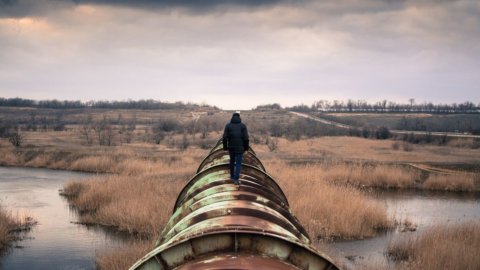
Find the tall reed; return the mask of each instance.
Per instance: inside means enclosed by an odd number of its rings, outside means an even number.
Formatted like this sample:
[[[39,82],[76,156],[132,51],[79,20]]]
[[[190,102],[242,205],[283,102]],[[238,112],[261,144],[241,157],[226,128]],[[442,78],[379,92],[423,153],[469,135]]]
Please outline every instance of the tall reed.
[[[326,173],[322,167],[309,165],[291,166],[279,160],[267,162],[267,171],[272,173],[273,177],[277,180],[287,196],[294,213],[300,220],[312,237],[326,239],[338,238],[347,239],[356,239],[374,236],[380,230],[384,230],[393,227],[395,223],[387,217],[386,206],[370,198],[360,191],[350,186],[332,184],[325,180]]]
[[[0,252],[4,251],[10,244],[13,241],[17,239],[16,233],[22,231],[29,230],[36,222],[29,216],[24,214],[22,215],[18,214],[14,215],[9,211],[0,205]]]
[[[436,226],[423,233],[419,236],[415,238],[401,238],[396,240],[391,243],[388,249],[388,253],[391,258],[397,261],[402,261],[405,263],[399,264],[398,268],[403,269],[423,269],[427,270],[442,269],[449,270],[472,269],[480,269],[480,256],[477,255],[480,248],[480,223],[476,222],[471,222],[460,224]]]
[[[471,191],[475,190],[475,177],[473,174],[463,173],[458,173],[454,174],[430,174],[426,181],[422,184],[424,189],[434,190],[457,191]]]

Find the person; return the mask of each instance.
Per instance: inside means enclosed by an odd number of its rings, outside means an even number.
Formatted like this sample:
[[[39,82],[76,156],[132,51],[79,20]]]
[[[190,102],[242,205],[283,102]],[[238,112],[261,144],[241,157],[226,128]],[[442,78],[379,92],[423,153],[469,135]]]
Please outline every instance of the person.
[[[230,161],[230,175],[231,179],[236,185],[240,185],[240,177],[241,165],[243,158],[243,153],[249,149],[249,138],[247,129],[246,125],[242,123],[240,116],[240,112],[236,111],[232,116],[230,122],[225,127],[222,139],[223,141],[223,150],[229,151]]]

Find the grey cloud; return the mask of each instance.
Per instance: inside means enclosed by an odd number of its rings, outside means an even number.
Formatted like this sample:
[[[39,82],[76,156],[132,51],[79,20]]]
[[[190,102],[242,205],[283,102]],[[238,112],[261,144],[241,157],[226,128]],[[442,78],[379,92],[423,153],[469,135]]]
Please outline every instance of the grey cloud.
[[[253,8],[285,3],[294,1],[292,0],[0,0],[0,17],[11,17],[42,16],[46,16],[60,9],[71,8],[76,5],[85,4],[116,6],[124,6],[132,8],[184,8],[191,11],[200,11],[204,12],[213,9],[223,7],[240,7]]]
[[[54,13],[60,9],[68,8],[74,6],[73,2],[70,0],[0,0],[0,18],[4,17],[19,18],[19,17],[36,16],[42,17]]]
[[[110,6],[123,6],[132,8],[151,9],[183,8],[189,11],[197,12],[222,11],[228,8],[255,8],[282,5],[311,8],[320,15],[333,16],[341,16],[347,14],[351,14],[374,13],[395,10],[400,10],[412,5],[434,6],[444,4],[450,4],[453,2],[461,2],[461,0],[375,0],[354,1],[352,0],[334,1],[299,0],[0,0],[0,17],[47,16],[61,9],[71,8],[76,5],[87,4]]]
[[[297,1],[281,0],[180,1],[70,0],[0,0],[0,16],[43,16],[45,19],[5,20],[0,27],[0,93],[7,96],[20,95],[27,98],[42,94],[50,98],[95,99],[130,98],[151,98],[200,101],[205,98],[211,103],[222,104],[232,92],[256,98],[237,101],[249,104],[256,99],[260,103],[269,103],[274,96],[280,102],[308,102],[312,99],[379,98],[413,98],[445,102],[453,101],[447,92],[452,88],[461,100],[480,98],[476,86],[480,84],[480,15],[480,3],[476,0],[443,1],[431,0],[341,0],[322,1],[314,0]]]
[[[116,5],[121,5],[136,6],[141,5],[160,6],[182,6],[199,8],[220,5],[232,5],[253,6],[266,5],[279,3],[287,1],[285,0],[200,0],[202,1],[196,0],[72,0],[76,3],[82,4],[83,3],[101,4]]]

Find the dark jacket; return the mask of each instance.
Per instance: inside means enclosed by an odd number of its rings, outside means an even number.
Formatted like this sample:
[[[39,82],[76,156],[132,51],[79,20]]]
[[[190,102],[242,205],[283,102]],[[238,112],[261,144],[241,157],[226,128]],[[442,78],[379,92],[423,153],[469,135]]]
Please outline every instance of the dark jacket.
[[[228,150],[233,153],[242,153],[249,149],[249,138],[247,128],[245,124],[241,123],[241,119],[238,113],[234,113],[232,117],[230,123],[225,126],[223,137],[223,149]]]

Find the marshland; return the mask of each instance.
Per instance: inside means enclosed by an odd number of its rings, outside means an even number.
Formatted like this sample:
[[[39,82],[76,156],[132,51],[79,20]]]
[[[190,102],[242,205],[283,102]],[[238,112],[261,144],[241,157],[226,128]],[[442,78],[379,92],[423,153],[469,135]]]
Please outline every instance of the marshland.
[[[241,113],[242,121],[248,125],[252,147],[270,174],[285,192],[293,212],[304,226],[318,247],[331,253],[333,258],[347,269],[439,269],[477,269],[480,263],[474,254],[480,247],[480,139],[475,136],[457,137],[410,134],[400,135],[389,133],[389,129],[400,129],[415,119],[427,126],[444,127],[454,123],[459,131],[474,135],[480,122],[479,114],[446,114],[406,113],[393,115],[378,112],[366,114],[309,113],[313,116],[354,126],[356,129],[346,129],[303,118],[277,106],[262,106]],[[126,269],[150,249],[170,216],[177,195],[188,180],[194,175],[199,164],[218,140],[232,113],[214,107],[176,103],[162,108],[74,108],[0,107],[0,116],[2,136],[0,140],[0,162],[2,173],[0,187],[3,264],[22,265],[22,256],[39,245],[46,246],[53,240],[42,237],[42,231],[50,230],[55,223],[65,223],[62,238],[76,238],[85,255],[79,265],[101,269]],[[14,189],[12,181],[29,185],[26,193]],[[52,200],[37,202],[34,193],[46,192],[42,199],[52,196]],[[55,210],[40,211],[48,205],[56,205]],[[104,237],[100,243],[81,243]],[[51,211],[62,214],[48,216]],[[377,125],[392,122],[391,126]],[[33,202],[20,205],[21,201]]]

